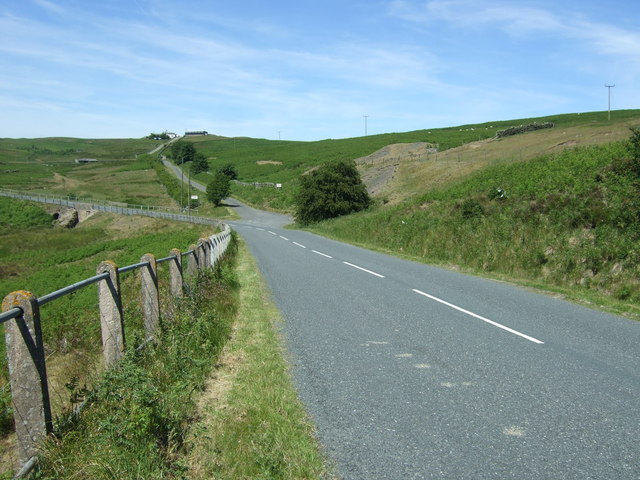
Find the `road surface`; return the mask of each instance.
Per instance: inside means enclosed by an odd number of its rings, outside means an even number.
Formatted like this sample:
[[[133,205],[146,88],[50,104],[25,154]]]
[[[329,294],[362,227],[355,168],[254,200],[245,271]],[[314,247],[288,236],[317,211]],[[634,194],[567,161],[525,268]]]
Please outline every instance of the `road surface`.
[[[343,479],[640,479],[640,356],[640,324],[501,283],[468,276],[380,254],[299,231],[281,229],[290,219],[284,216],[260,212],[229,199],[243,219],[229,223],[246,239],[284,317],[283,331],[298,391],[316,424],[319,438]]]
[[[640,479],[640,324],[502,283],[473,277],[365,250],[308,233],[281,228],[292,221],[289,217],[253,209],[233,199],[227,200],[243,220],[228,223],[245,238],[285,319],[283,331],[297,389],[317,427],[319,439],[343,479]]]

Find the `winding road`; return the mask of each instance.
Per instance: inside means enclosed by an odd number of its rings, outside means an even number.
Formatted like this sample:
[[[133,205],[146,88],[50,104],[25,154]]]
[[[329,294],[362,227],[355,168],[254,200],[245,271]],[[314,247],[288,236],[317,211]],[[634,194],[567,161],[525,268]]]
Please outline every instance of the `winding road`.
[[[365,250],[302,231],[282,229],[291,220],[285,216],[258,211],[229,199],[243,220],[228,223],[244,237],[261,270],[284,317],[283,332],[290,358],[296,387],[318,429],[318,437],[342,479],[640,479],[640,354],[640,324],[506,284],[461,274]]]

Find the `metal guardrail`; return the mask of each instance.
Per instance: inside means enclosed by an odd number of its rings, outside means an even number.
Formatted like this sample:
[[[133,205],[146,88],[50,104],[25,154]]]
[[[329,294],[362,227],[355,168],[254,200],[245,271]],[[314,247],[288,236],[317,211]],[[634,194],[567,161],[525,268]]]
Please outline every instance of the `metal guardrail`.
[[[94,284],[106,278],[110,275],[107,273],[103,273],[98,275],[97,275],[65,287],[51,293],[38,298],[38,304],[41,306],[65,295],[69,294],[82,288],[86,286]]]

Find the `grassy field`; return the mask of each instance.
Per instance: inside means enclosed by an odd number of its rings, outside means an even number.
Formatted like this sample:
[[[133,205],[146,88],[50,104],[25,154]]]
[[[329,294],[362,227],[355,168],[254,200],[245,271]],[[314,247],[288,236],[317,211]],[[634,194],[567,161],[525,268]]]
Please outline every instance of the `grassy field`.
[[[72,193],[91,198],[126,202],[128,198],[136,199],[138,189],[145,184],[147,179],[139,178],[139,173],[126,172],[142,172],[148,168],[144,162],[136,162],[136,156],[151,150],[161,142],[142,139],[122,139],[98,140],[63,138],[43,138],[41,139],[0,139],[0,158],[1,186],[15,189],[64,194]],[[94,164],[75,164],[77,158],[92,158],[99,161]],[[126,189],[127,195],[122,195],[123,189],[119,189],[118,184],[130,184],[137,183]],[[144,199],[149,195],[150,191],[140,191],[139,198]],[[100,181],[84,182],[87,178]],[[117,190],[111,194],[112,188]],[[141,203],[139,200],[131,203]]]
[[[201,226],[174,223],[145,217],[121,217],[105,214],[99,214],[85,221],[73,230],[52,228],[50,216],[38,205],[0,197],[0,291],[5,295],[14,290],[23,289],[40,296],[94,275],[100,261],[111,259],[121,266],[138,262],[142,255],[150,252],[160,257],[168,255],[171,248],[179,248],[184,251],[204,235],[214,233]],[[100,370],[101,356],[100,323],[97,317],[95,288],[87,287],[42,307],[43,329],[50,382],[50,393],[54,416],[59,416],[70,407],[71,393],[67,385],[75,382],[81,386]],[[1,468],[6,469],[13,460],[11,453],[12,437],[7,435],[12,429],[12,416],[4,342],[0,342],[0,432]],[[135,343],[142,335],[138,298],[139,280],[135,274],[124,274],[122,278],[126,324],[125,331],[128,341]],[[166,282],[167,273],[161,271],[161,281]]]
[[[362,137],[334,140],[330,139],[312,142],[277,141],[248,138],[231,138],[210,136],[194,137],[187,139],[195,144],[197,150],[206,154],[214,170],[228,163],[232,163],[237,167],[240,181],[268,181],[284,183],[307,169],[332,160],[353,159],[367,155],[390,144],[399,143],[427,142],[438,146],[440,152],[468,143],[495,137],[497,131],[511,126],[536,122],[554,122],[557,130],[577,126],[591,126],[607,124],[606,112],[594,112],[592,113],[559,115],[529,119],[518,119],[444,128],[419,130],[410,132],[373,135]],[[612,116],[611,125],[640,117],[640,110],[617,111]]]

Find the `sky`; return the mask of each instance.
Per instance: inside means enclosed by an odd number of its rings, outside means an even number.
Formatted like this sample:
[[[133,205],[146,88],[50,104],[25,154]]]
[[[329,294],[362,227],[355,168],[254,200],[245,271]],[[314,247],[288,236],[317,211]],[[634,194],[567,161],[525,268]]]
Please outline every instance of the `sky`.
[[[140,138],[152,132],[198,130],[225,136],[307,141],[406,131],[557,114],[607,110],[610,92],[612,110],[640,108],[640,0],[177,0],[1,0],[0,5],[0,138],[29,138],[60,136],[87,138]]]

